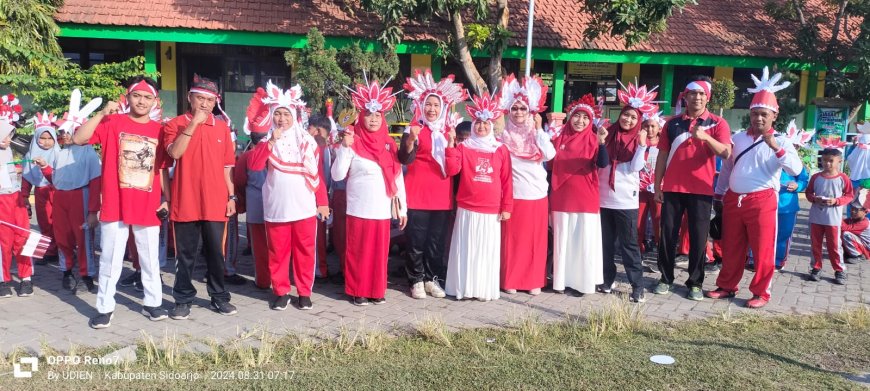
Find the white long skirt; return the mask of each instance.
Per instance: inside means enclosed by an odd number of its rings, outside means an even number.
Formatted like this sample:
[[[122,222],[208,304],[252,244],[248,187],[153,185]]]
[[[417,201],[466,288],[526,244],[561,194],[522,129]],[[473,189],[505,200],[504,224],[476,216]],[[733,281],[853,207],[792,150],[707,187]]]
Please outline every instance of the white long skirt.
[[[574,289],[582,293],[594,293],[596,285],[603,283],[603,262],[601,224],[599,214],[582,213],[552,212],[552,222],[554,234],[553,265],[553,290],[563,290],[567,287]]]
[[[486,214],[473,212],[458,207],[451,241],[446,282],[446,294],[460,299],[467,298],[476,298],[480,300],[494,300],[499,299],[500,269],[501,224],[497,214]]]

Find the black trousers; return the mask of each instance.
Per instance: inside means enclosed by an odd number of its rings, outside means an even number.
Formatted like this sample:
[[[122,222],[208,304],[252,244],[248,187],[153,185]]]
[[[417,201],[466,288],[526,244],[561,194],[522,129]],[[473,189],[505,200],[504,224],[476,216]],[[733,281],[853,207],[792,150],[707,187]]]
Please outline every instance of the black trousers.
[[[207,291],[212,300],[219,302],[226,302],[230,300],[230,293],[225,289],[224,274],[224,258],[223,254],[227,222],[199,221],[193,222],[173,222],[176,250],[176,277],[172,294],[176,303],[191,303],[195,297],[197,292],[192,283],[192,275],[200,244],[202,244],[207,268],[206,280],[207,284]]]
[[[706,260],[706,248],[711,216],[712,202],[712,196],[695,194],[665,192],[661,213],[661,237],[659,245],[658,266],[661,273],[661,282],[673,285],[676,253],[679,242],[679,230],[683,214],[686,213],[688,218],[688,231],[690,243],[688,272],[690,276],[686,282],[687,287],[701,287],[704,280],[704,268]]]
[[[602,232],[602,247],[604,283],[605,287],[610,287],[615,281],[617,270],[614,257],[618,250],[629,282],[634,289],[642,286],[642,271],[641,256],[637,240],[638,209],[621,210],[601,208],[600,213]]]
[[[408,210],[408,223],[405,231],[410,245],[406,262],[406,271],[410,284],[435,280],[437,276],[442,274],[444,251],[447,227],[449,221],[450,211],[414,210]]]

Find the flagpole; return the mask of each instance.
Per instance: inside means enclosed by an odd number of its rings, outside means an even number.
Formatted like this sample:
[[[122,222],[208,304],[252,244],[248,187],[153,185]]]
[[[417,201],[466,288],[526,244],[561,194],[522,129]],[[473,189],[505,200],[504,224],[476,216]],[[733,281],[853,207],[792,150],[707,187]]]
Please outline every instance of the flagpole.
[[[531,73],[532,51],[532,38],[533,34],[534,12],[534,7],[535,1],[531,0],[529,2],[528,20],[527,43],[526,55],[525,72],[525,76],[529,77]]]

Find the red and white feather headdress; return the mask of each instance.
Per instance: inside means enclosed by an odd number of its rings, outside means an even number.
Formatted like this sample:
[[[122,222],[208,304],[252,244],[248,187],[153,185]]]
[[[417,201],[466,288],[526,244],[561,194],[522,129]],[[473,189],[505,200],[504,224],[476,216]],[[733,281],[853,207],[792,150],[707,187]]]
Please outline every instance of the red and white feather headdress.
[[[472,97],[472,104],[466,106],[466,110],[473,121],[487,122],[496,120],[504,114],[504,110],[500,108],[500,95],[496,94],[491,96],[489,93],[484,92],[481,96],[476,95]]]
[[[425,99],[431,95],[435,95],[441,100],[443,109],[467,99],[467,93],[460,83],[454,82],[454,75],[451,74],[437,82],[433,78],[431,70],[427,69],[424,73],[419,70],[415,70],[414,76],[407,78],[403,87],[407,92],[408,97],[413,100],[418,107],[422,107]]]
[[[44,128],[50,128],[54,129],[56,125],[57,117],[55,114],[49,113],[47,111],[43,111],[43,113],[36,113],[34,121],[34,129],[37,130]]]
[[[163,118],[162,103],[158,97],[156,97],[154,105],[151,109],[149,113],[149,118],[154,121],[159,122],[163,122]],[[128,101],[125,94],[120,94],[118,101],[120,107],[119,112],[123,114],[129,113],[131,109]]]
[[[243,128],[244,132],[248,135],[253,132],[260,133],[267,133],[271,128],[274,111],[279,108],[286,108],[292,113],[297,123],[301,124],[307,108],[305,107],[306,103],[302,99],[302,89],[298,84],[287,90],[283,90],[268,80],[265,90],[261,87],[256,90],[249,103]]]
[[[18,121],[20,119],[19,115],[22,111],[22,107],[19,103],[19,99],[13,94],[8,94],[0,96],[0,120],[5,121],[10,123]]]
[[[790,142],[797,147],[806,147],[807,144],[812,138],[816,131],[808,131],[801,129],[799,130],[796,125],[795,120],[791,120],[788,126],[785,134],[785,138]]]
[[[539,113],[546,109],[545,105],[548,87],[539,76],[524,77],[521,84],[513,74],[509,74],[502,82],[500,90],[502,91],[501,108],[507,113],[515,102],[519,101],[526,105],[529,109],[530,113]]]
[[[58,127],[58,131],[63,131],[72,135],[88,118],[102,103],[102,98],[98,97],[91,100],[83,107],[81,107],[81,91],[78,89],[74,89],[71,94],[69,107],[69,111],[63,114],[63,118],[57,121]]]
[[[566,109],[566,115],[568,120],[578,110],[584,111],[589,117],[592,120],[601,116],[601,108],[596,103],[595,99],[590,92],[569,104]]]
[[[658,104],[653,111],[646,113],[642,113],[642,121],[656,121],[661,129],[663,127],[666,121],[663,115],[663,112],[659,110]]]
[[[756,86],[753,88],[748,88],[747,91],[755,94],[750,105],[750,109],[757,108],[766,108],[776,112],[780,111],[775,93],[788,87],[792,84],[788,81],[777,84],[782,77],[782,73],[777,73],[770,77],[768,67],[764,67],[761,79],[759,79],[754,75],[750,76]]]
[[[395,95],[402,92],[392,93],[392,87],[385,86],[390,82],[389,78],[383,85],[379,84],[376,80],[369,82],[365,80],[366,84],[358,84],[354,90],[349,87],[346,87],[350,92],[352,102],[356,110],[360,112],[367,112],[371,113],[378,112],[384,113],[392,109],[396,101]]]
[[[659,87],[656,86],[648,90],[645,85],[636,85],[629,82],[627,87],[618,80],[617,80],[622,88],[617,93],[618,98],[624,106],[629,106],[641,112],[641,114],[652,114],[658,110],[658,103],[664,102],[654,100],[658,94],[655,90]]]
[[[823,149],[838,149],[843,148],[848,144],[839,138],[839,136],[819,136],[816,141],[817,145],[818,145]]]

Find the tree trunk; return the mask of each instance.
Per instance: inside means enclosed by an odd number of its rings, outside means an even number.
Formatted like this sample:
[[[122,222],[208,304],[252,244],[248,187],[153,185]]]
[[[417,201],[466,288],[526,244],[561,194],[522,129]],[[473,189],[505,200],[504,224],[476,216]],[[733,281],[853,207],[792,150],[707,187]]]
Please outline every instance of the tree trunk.
[[[488,69],[488,85],[491,91],[495,90],[501,82],[501,77],[503,72],[502,63],[503,53],[507,45],[507,39],[494,41]],[[497,0],[497,21],[495,27],[497,29],[507,30],[509,15],[508,0]]]
[[[474,63],[465,36],[464,25],[459,11],[454,11],[451,16],[453,29],[453,33],[455,40],[456,55],[465,75],[470,82],[474,93],[479,94],[489,91],[485,81],[481,76]]]

